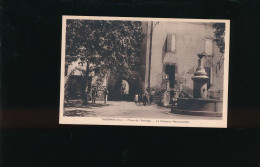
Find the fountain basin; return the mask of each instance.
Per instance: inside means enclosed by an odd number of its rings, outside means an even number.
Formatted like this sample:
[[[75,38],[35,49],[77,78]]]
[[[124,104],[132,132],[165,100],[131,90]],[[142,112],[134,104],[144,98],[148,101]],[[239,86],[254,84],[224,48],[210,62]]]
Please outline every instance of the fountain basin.
[[[172,112],[180,114],[190,115],[205,116],[220,117],[222,116],[223,102],[222,100],[211,99],[197,98],[179,98],[177,102],[178,106],[177,108],[172,107]]]

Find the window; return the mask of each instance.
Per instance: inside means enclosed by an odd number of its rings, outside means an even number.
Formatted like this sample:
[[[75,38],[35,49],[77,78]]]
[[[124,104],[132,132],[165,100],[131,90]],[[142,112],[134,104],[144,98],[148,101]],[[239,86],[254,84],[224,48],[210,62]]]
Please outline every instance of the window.
[[[167,39],[166,50],[168,52],[175,52],[176,48],[176,36],[173,34],[169,34],[171,35],[167,35]]]
[[[213,53],[213,40],[211,39],[205,39],[205,54],[208,55],[212,55]]]

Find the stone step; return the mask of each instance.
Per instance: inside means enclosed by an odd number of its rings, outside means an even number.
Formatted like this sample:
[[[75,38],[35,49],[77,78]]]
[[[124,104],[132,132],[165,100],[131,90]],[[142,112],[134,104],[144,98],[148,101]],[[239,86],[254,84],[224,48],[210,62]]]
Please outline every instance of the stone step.
[[[156,92],[154,95],[153,102],[156,104],[160,104],[162,99],[163,99],[163,92]]]

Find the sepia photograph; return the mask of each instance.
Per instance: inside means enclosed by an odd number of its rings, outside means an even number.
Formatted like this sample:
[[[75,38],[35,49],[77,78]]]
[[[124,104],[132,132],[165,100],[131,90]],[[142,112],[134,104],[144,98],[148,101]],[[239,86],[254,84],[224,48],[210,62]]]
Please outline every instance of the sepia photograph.
[[[192,127],[227,127],[228,80],[229,43],[230,20],[190,19],[159,18],[94,17],[90,16],[63,16],[62,25],[62,42],[60,98],[60,124],[110,125],[141,126]]]

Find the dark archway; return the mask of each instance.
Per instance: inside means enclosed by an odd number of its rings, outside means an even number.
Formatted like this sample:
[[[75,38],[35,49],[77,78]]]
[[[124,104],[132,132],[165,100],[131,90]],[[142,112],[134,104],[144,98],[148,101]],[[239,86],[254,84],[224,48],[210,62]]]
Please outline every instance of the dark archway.
[[[143,88],[144,82],[143,84],[140,76],[138,72],[134,72],[134,73],[131,77],[127,78],[116,79],[112,77],[112,78],[109,82],[109,100],[119,100],[133,101],[133,100],[135,93],[143,93]]]

